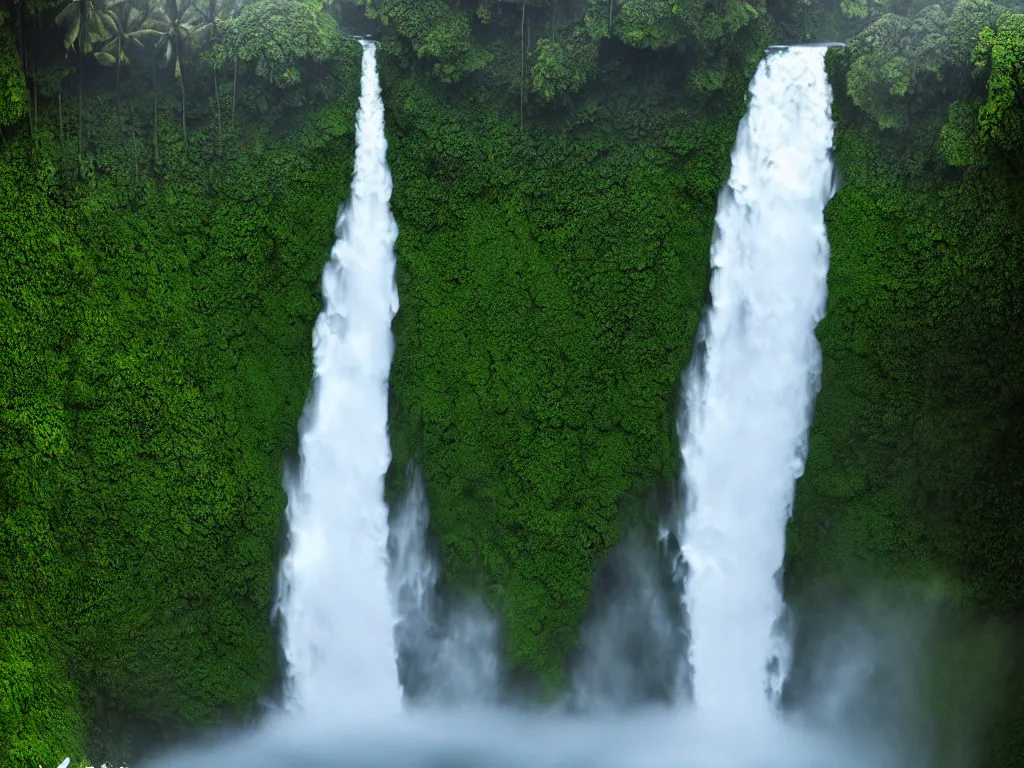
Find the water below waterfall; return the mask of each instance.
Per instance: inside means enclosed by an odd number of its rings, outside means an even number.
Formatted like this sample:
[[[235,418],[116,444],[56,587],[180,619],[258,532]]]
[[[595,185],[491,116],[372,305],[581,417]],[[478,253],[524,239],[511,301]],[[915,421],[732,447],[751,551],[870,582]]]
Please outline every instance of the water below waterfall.
[[[728,184],[720,196],[712,254],[711,304],[702,327],[699,350],[687,384],[685,420],[681,426],[686,512],[680,537],[688,572],[684,594],[690,628],[694,702],[698,708],[742,718],[767,711],[765,694],[778,695],[788,664],[787,643],[775,630],[784,610],[777,574],[783,563],[786,524],[792,507],[795,480],[803,471],[807,431],[820,368],[820,352],[813,330],[824,314],[829,251],[823,212],[833,190],[831,94],[824,67],[825,47],[799,47],[770,51],[752,80],[747,114],[739,126]]]
[[[281,569],[281,595],[278,610],[283,622],[282,643],[287,663],[286,706],[312,714],[332,713],[349,702],[363,711],[399,711],[401,704],[394,637],[395,616],[387,579],[388,509],[383,498],[383,480],[391,458],[387,424],[388,377],[393,353],[391,322],[398,308],[393,249],[398,230],[389,208],[392,184],[387,163],[383,108],[373,43],[364,43],[361,92],[356,128],[356,154],[350,201],[337,220],[338,239],[323,273],[324,307],[314,328],[315,377],[300,427],[300,470],[286,480],[290,547]]]

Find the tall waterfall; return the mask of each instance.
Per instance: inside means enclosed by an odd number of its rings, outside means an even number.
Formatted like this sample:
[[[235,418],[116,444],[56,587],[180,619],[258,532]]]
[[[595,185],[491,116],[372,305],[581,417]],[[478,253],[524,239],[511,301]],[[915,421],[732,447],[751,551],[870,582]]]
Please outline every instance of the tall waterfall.
[[[823,67],[824,49],[796,48],[770,53],[753,80],[749,113],[740,125],[729,183],[721,196],[713,254],[712,303],[702,329],[705,354],[697,356],[688,382],[686,424],[681,424],[688,512],[679,532],[689,569],[685,586],[696,711],[614,711],[652,698],[649,692],[674,683],[675,666],[651,657],[680,656],[675,582],[646,560],[643,539],[620,549],[614,567],[618,593],[583,634],[592,657],[579,668],[577,695],[590,717],[567,716],[559,710],[521,712],[492,706],[499,678],[497,626],[483,613],[440,611],[436,554],[426,538],[429,511],[423,481],[413,469],[407,497],[395,512],[390,533],[391,569],[385,563],[388,534],[381,480],[389,459],[386,429],[386,384],[391,354],[390,320],[398,305],[392,280],[395,225],[388,212],[390,188],[373,48],[366,46],[353,199],[339,222],[340,237],[324,276],[325,309],[315,329],[316,381],[301,430],[302,472],[288,483],[292,547],[282,570],[284,634],[292,709],[334,712],[348,702],[370,718],[281,718],[217,744],[177,751],[156,764],[162,768],[277,768],[282,765],[380,768],[452,765],[689,768],[724,765],[736,768],[903,768],[917,763],[892,757],[860,733],[824,733],[772,716],[767,694],[777,694],[788,665],[786,647],[773,633],[784,607],[777,583],[795,478],[802,472],[805,437],[819,368],[819,353],[813,332],[824,311],[828,249],[822,213],[832,185],[830,94]],[[427,704],[462,703],[474,706],[411,708],[400,715],[395,633],[402,651],[405,690]]]
[[[383,108],[373,43],[363,43],[361,94],[357,119],[355,168],[349,204],[338,216],[337,241],[322,275],[324,306],[313,331],[315,376],[300,428],[300,470],[286,481],[291,548],[282,564],[279,612],[283,622],[283,647],[287,662],[286,706],[314,714],[334,710],[348,702],[364,713],[399,710],[401,704],[394,636],[395,617],[387,579],[388,510],[383,498],[383,478],[391,459],[387,423],[388,378],[393,352],[391,321],[398,308],[393,249],[398,230],[389,208],[392,184],[387,163]]]
[[[831,93],[824,67],[825,47],[797,47],[770,51],[752,79],[748,111],[739,127],[728,184],[720,196],[712,251],[711,304],[700,333],[704,353],[697,355],[687,383],[685,422],[680,424],[687,509],[680,538],[688,570],[684,598],[689,617],[694,700],[698,709],[741,717],[769,711],[765,696],[777,696],[788,670],[788,644],[775,629],[785,610],[778,581],[784,555],[786,523],[791,512],[795,480],[803,471],[811,409],[820,373],[820,351],[813,330],[824,314],[829,253],[823,211],[833,191]]]

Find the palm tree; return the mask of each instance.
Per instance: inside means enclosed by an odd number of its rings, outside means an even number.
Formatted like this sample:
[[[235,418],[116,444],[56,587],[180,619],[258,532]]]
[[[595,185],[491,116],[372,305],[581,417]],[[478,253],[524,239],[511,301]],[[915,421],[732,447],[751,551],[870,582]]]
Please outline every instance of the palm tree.
[[[166,18],[160,5],[160,0],[146,0],[148,4],[148,11],[147,18],[144,24],[154,42],[152,60],[153,125],[154,159],[154,164],[159,165],[159,140],[157,69],[159,54],[159,39],[166,24]]]
[[[523,0],[521,14],[521,69],[520,92],[520,132],[523,128],[524,118],[525,92],[525,71],[526,49],[525,24],[526,20],[526,0]]]
[[[105,0],[69,0],[56,17],[57,23],[66,28],[64,42],[66,50],[75,47],[78,56],[79,86],[78,130],[80,155],[84,154],[83,119],[84,64],[86,55],[92,51],[94,43],[107,38],[112,27],[116,24],[113,13],[106,8]]]
[[[163,0],[163,6],[158,16],[155,12],[151,26],[158,34],[156,41],[157,50],[162,51],[165,63],[173,63],[175,76],[180,85],[182,101],[181,115],[184,141],[187,146],[188,138],[185,110],[186,106],[186,92],[182,67],[182,58],[185,46],[192,38],[194,27],[190,22],[186,21],[185,16],[190,4],[189,0]]]
[[[126,51],[133,49],[142,49],[143,45],[142,41],[145,37],[156,35],[156,31],[148,27],[149,15],[149,8],[143,11],[135,7],[130,0],[113,0],[108,7],[112,13],[113,23],[109,37],[95,54],[96,59],[105,66],[115,66],[116,70],[117,116],[119,131],[121,127],[120,70],[122,63],[128,64],[129,60]]]
[[[188,12],[187,17],[193,24],[193,42],[197,45],[204,45],[210,43],[216,39],[218,30],[218,22],[232,16],[238,4],[237,0],[200,0]],[[218,136],[218,147],[222,139],[221,118],[221,112],[217,74],[218,69],[216,60],[213,62],[213,82],[215,101],[215,113]]]
[[[232,89],[232,131],[236,126],[235,118],[236,112],[237,77],[238,71],[238,49],[237,42],[234,46],[234,71]],[[232,13],[232,18],[240,17],[246,6],[254,3],[258,0],[235,0],[235,6]]]

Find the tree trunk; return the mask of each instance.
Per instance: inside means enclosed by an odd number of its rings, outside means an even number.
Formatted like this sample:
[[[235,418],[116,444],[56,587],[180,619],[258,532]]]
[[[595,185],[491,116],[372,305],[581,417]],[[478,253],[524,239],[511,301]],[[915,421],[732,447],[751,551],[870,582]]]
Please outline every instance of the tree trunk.
[[[236,53],[234,60],[234,76],[232,90],[232,130],[234,131],[236,126],[235,117],[236,101],[238,61]]]
[[[59,140],[62,145],[64,136],[62,113],[62,85],[58,82],[58,112],[59,134]]]
[[[612,34],[613,20],[614,0],[609,0],[609,16],[608,33],[608,37],[611,38]]]
[[[81,35],[85,33],[84,23],[79,35],[79,93],[78,116],[78,133],[80,157],[84,155],[83,116],[84,65],[85,56],[82,47],[83,47]]]
[[[217,68],[215,64],[213,71],[213,76],[215,100],[216,120],[218,136],[218,149],[219,151],[222,141],[221,112],[219,97],[219,91],[217,77]]]
[[[21,10],[22,0],[15,0],[15,6],[17,10],[17,31],[19,55],[19,64],[24,68],[25,58],[25,50]]]
[[[179,78],[179,81],[182,98],[182,122],[184,141],[187,148],[188,143],[188,138],[185,111],[185,90],[183,72]],[[178,63],[180,69],[180,59]]]
[[[38,82],[36,63],[33,60],[32,67],[33,89],[33,120],[38,130]]]
[[[158,128],[157,95],[157,81],[156,77],[157,63],[157,57],[154,53],[153,64],[153,80],[154,128],[154,164],[159,166]]]
[[[524,120],[525,88],[525,54],[526,50],[525,27],[526,5],[525,0],[523,0],[522,6],[521,27],[521,76],[520,99],[520,129],[522,132]]]
[[[554,0],[553,4],[552,23],[552,42],[557,42],[557,8],[558,0]]]
[[[133,104],[130,90],[128,96],[128,103],[129,121],[131,137],[131,142],[134,175],[133,179],[137,182],[138,178],[138,164],[136,134],[134,128],[134,113]]]
[[[27,114],[30,131],[30,139],[34,148],[36,143],[35,134],[36,125],[35,124],[36,116],[34,112],[35,104],[35,96],[36,88],[35,90],[34,72],[32,73],[33,79],[33,103],[32,108],[29,109]]]
[[[119,135],[122,133],[122,122],[120,96],[120,75],[121,53],[121,43],[120,30],[119,30],[117,59],[116,66],[116,88],[117,122]]]

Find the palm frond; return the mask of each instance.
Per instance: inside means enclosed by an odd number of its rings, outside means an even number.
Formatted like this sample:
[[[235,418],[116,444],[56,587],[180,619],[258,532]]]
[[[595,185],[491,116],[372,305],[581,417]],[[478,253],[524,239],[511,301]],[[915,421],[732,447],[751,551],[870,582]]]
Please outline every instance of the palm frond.
[[[80,16],[76,13],[68,25],[65,35],[64,42],[65,48],[68,49],[72,47],[78,40],[81,23]]]

